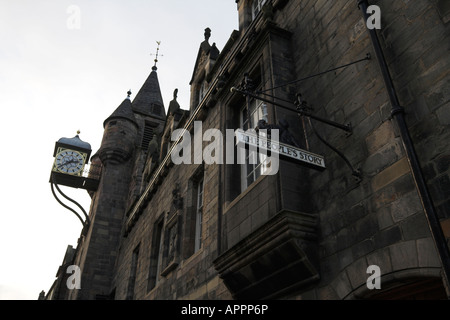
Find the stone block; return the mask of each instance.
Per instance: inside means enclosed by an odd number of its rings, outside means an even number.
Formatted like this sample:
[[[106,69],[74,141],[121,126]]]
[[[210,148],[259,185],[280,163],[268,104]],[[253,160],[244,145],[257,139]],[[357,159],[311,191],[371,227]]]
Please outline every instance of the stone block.
[[[234,247],[233,246],[237,243],[238,243],[240,239],[239,226],[238,226],[233,229],[229,231],[227,239],[228,241],[228,248]]]
[[[425,165],[424,165],[422,169],[424,176],[425,180],[428,181],[436,177],[436,172],[435,167],[433,163],[429,163]]]
[[[343,213],[343,218],[345,225],[349,225],[362,218],[367,215],[367,211],[366,207],[363,203],[359,203],[359,204],[353,206],[348,210]]]
[[[369,253],[371,252],[375,249],[375,245],[373,239],[371,238],[362,241],[354,245],[352,248],[353,258],[358,259],[365,256]]]
[[[418,266],[418,261],[416,245],[416,240],[409,240],[411,241],[400,242],[393,245],[389,247],[392,264],[393,270],[400,270],[405,269],[414,268]]]
[[[392,217],[394,222],[398,222],[403,220],[417,212],[422,210],[421,202],[416,191],[412,191],[390,204],[390,208]]]
[[[350,237],[351,231],[347,228],[342,228],[337,234],[337,240],[336,238],[337,244],[337,250],[342,250],[350,246],[351,244]]]
[[[396,180],[402,176],[410,172],[410,168],[406,156],[395,163],[385,169],[376,175],[372,180],[372,187],[374,191],[379,190],[384,187]]]
[[[352,291],[352,287],[349,279],[346,272],[341,272],[336,278],[335,280],[331,282],[331,286],[337,294],[340,299],[344,299],[347,295],[349,293]]]
[[[432,180],[429,184],[431,193],[434,201],[438,203],[446,201],[449,199],[450,191],[450,176],[445,174],[439,176]]]
[[[398,225],[395,225],[391,227],[383,230],[377,233],[374,237],[374,244],[375,248],[383,248],[402,240],[402,236],[400,228]]]
[[[385,229],[393,225],[394,223],[392,218],[391,213],[388,207],[382,207],[381,209],[377,211],[378,224],[380,229],[381,230]]]
[[[450,218],[450,199],[436,206],[436,209],[438,216],[439,219],[446,219]]]
[[[401,159],[404,155],[404,151],[402,143],[400,138],[396,138],[378,150],[373,154],[367,158],[362,167],[363,172],[367,175],[372,176],[383,170],[396,162]]]
[[[366,142],[369,154],[373,154],[382,147],[387,144],[395,138],[395,133],[391,121],[385,121],[366,138]]]
[[[418,262],[420,267],[436,267],[441,268],[441,263],[435,245],[432,238],[417,239],[417,244]]]
[[[407,218],[400,224],[404,240],[418,239],[430,236],[430,232],[426,218],[424,212],[418,212],[412,216]]]
[[[450,153],[439,156],[436,160],[436,168],[438,173],[442,173],[450,169]]]
[[[431,112],[433,112],[450,101],[450,82],[447,78],[435,84],[428,86],[428,90],[425,95],[425,100]],[[438,79],[443,75],[435,75]],[[445,66],[448,68],[450,65]]]
[[[446,238],[450,238],[450,219],[447,219],[440,222],[444,235]]]
[[[361,285],[365,283],[366,283],[367,279],[369,276],[367,273],[368,264],[365,258],[362,258],[357,260],[353,263],[346,269],[347,275],[350,281],[352,288],[357,288]]]
[[[337,253],[332,255],[324,258],[322,256],[320,266],[321,279],[322,283],[328,283],[341,271],[338,257]]]
[[[450,125],[450,103],[446,103],[436,110],[436,116],[438,119],[440,124],[444,126],[445,125]]]
[[[448,1],[444,0],[437,0],[437,6],[439,14],[441,17],[443,22],[446,23],[450,21],[450,4]]]
[[[251,225],[249,229],[249,231],[253,231],[268,221],[270,216],[269,208],[269,204],[270,203],[266,202],[261,206],[260,206],[256,211],[252,213],[249,219],[251,219]]]
[[[338,255],[339,265],[341,270],[344,269],[350,264],[354,261],[352,249],[350,248],[344,250],[339,252]]]
[[[379,266],[382,274],[386,274],[391,272],[392,270],[392,265],[391,260],[390,253],[388,248],[383,248],[378,250],[366,256],[367,264],[370,265],[375,265]]]

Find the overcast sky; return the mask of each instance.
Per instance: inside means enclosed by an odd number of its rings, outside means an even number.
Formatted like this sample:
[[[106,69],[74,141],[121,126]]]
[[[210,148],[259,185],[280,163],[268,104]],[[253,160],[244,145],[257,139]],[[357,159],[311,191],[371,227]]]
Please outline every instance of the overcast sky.
[[[178,101],[183,109],[189,109],[189,83],[200,43],[204,40],[204,28],[209,27],[212,31],[210,43],[215,42],[221,51],[233,30],[239,27],[235,0],[161,0],[0,0],[0,132],[1,150],[0,164],[3,169],[1,180],[0,249],[0,299],[37,299],[41,290],[49,291],[68,245],[76,246],[82,225],[75,215],[58,204],[51,194],[49,179],[55,142],[62,137],[74,137],[79,129],[81,139],[91,144],[94,153],[98,150],[103,134],[103,122],[124,100],[129,89],[136,94],[150,73],[157,46],[156,41],[161,41],[158,75],[166,111],[175,88],[178,88]],[[86,191],[67,188],[62,188],[65,193],[81,203],[89,211],[90,198]]]

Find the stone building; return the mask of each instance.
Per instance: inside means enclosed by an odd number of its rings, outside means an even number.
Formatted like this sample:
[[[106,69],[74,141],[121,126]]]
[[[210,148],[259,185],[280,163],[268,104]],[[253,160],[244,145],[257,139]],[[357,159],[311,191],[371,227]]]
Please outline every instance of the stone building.
[[[91,160],[103,167],[98,189],[91,193],[90,226],[81,236],[72,260],[81,270],[81,290],[62,290],[61,299],[426,299],[447,299],[445,272],[448,268],[448,240],[450,236],[450,66],[449,45],[450,7],[448,1],[432,0],[369,1],[381,9],[381,29],[370,29],[366,21],[375,17],[364,13],[368,1],[344,0],[236,0],[240,30],[230,31],[230,39],[220,51],[210,40],[211,30],[207,28],[200,46],[190,82],[191,91],[190,106],[180,106],[174,97],[169,106],[163,105],[155,66],[134,100],[126,98],[104,123],[104,134],[101,147]],[[270,166],[263,158],[253,164],[248,162],[252,151],[246,151],[246,164],[224,162],[228,154],[213,154],[224,163],[209,163],[203,156],[217,136],[201,135],[209,129],[228,130],[255,128],[261,119],[290,131],[292,151],[304,150],[324,157],[326,169],[305,165],[288,157],[280,157],[278,170],[269,174]],[[192,164],[174,164],[171,156],[187,139],[172,141],[177,129],[186,129],[192,138],[192,145],[202,145],[203,154],[194,147],[183,149],[183,155]],[[367,285],[374,266],[378,268],[380,289]]]

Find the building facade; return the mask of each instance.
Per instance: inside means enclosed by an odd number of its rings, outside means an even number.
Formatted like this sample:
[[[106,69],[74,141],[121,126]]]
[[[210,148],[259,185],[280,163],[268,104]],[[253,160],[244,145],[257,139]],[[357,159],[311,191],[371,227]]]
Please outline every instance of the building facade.
[[[240,29],[232,31],[229,40],[221,51],[210,41],[211,30],[207,28],[199,49],[192,76],[190,106],[179,106],[176,95],[167,107],[163,105],[155,66],[134,100],[126,98],[104,123],[102,146],[90,160],[103,168],[97,191],[91,192],[90,226],[82,235],[71,259],[81,270],[81,289],[61,290],[60,299],[436,299],[448,298],[446,271],[450,233],[450,64],[449,47],[450,8],[447,1],[436,0],[396,1],[236,0]],[[285,141],[295,153],[302,150],[324,157],[325,169],[280,157],[277,170],[263,157],[250,161],[254,154],[244,150],[245,163],[238,163],[236,143],[229,148],[226,132],[256,128],[261,120],[291,137]],[[377,10],[363,16],[363,11],[369,4],[380,7],[381,29],[371,28],[368,21],[376,18]],[[173,163],[173,153],[185,161],[180,164]]]

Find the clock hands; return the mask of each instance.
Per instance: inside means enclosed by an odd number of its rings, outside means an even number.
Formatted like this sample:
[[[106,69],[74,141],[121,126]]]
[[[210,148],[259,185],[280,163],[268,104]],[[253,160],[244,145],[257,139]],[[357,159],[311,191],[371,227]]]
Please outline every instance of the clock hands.
[[[74,159],[67,161],[58,166],[58,169],[62,168],[62,167],[72,163],[77,163],[78,161],[77,159]]]
[[[85,160],[81,153],[73,150],[64,150],[60,152],[56,158],[55,162],[55,168],[56,170],[66,174],[78,174],[82,169],[85,163]]]

